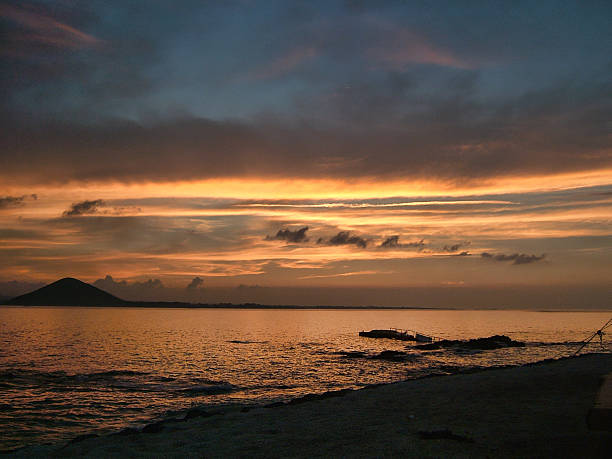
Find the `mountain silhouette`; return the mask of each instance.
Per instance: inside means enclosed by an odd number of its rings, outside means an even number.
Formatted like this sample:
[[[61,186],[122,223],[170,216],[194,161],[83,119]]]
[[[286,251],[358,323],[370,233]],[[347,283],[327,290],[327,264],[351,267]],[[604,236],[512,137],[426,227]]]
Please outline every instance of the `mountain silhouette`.
[[[98,288],[74,278],[64,278],[26,294],[14,298],[4,303],[10,305],[37,306],[124,306],[129,305],[129,302],[121,299]]]

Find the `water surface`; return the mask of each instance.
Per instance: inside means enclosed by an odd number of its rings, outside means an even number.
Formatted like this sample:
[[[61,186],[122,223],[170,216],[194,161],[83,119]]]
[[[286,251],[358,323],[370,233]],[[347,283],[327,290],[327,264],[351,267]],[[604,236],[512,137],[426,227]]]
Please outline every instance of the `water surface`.
[[[435,310],[279,310],[97,308],[55,307],[1,307],[0,317],[0,450],[30,444],[64,440],[83,433],[105,433],[202,404],[259,403],[286,399],[304,394],[390,382],[436,373],[444,374],[467,368],[526,363],[571,354],[581,341],[609,319],[610,312],[447,311]],[[458,339],[504,334],[527,343],[527,347],[478,352],[418,351],[405,342],[358,337],[357,331],[391,327],[413,329],[443,338]],[[366,358],[345,358],[343,352],[362,351],[371,356],[384,350],[402,350],[411,353],[407,361],[395,362]],[[586,352],[602,351],[598,343],[585,348]]]

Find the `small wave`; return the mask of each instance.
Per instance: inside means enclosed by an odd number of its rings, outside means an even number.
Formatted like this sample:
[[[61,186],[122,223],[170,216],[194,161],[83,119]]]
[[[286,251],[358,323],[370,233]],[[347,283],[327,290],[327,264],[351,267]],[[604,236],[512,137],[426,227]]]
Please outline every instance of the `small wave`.
[[[266,341],[260,341],[242,340],[229,340],[228,343],[239,344],[264,344],[268,342]]]
[[[81,375],[75,375],[75,376],[98,377],[103,377],[110,376],[108,377],[121,376],[135,376],[148,375],[151,373],[129,370],[111,370],[105,371],[88,373]]]
[[[299,388],[304,387],[303,385],[291,384],[266,384],[262,385],[250,385],[244,389],[253,390],[271,389],[274,390],[286,390]]]
[[[584,344],[584,342],[580,341],[567,341],[565,342],[528,342],[527,341],[526,346],[533,347],[542,347],[563,346],[578,346],[582,344]]]
[[[178,391],[184,394],[191,395],[208,395],[223,394],[233,392],[239,389],[238,387],[233,385],[229,383],[224,383],[222,384],[215,384],[195,385],[190,387],[179,389]]]
[[[150,374],[150,373],[127,370],[115,370],[85,373],[68,374],[64,371],[48,371],[14,368],[5,370],[0,371],[0,381],[32,380],[32,382],[53,381],[67,381],[72,380],[79,381],[97,379],[112,378],[126,376],[141,376]]]
[[[368,354],[364,351],[336,351],[329,353],[329,354],[334,355],[338,355],[345,358],[364,358],[368,357]],[[328,354],[326,351],[325,354]]]
[[[230,384],[226,381],[214,380],[203,378],[194,378],[190,380],[198,385],[221,385]]]

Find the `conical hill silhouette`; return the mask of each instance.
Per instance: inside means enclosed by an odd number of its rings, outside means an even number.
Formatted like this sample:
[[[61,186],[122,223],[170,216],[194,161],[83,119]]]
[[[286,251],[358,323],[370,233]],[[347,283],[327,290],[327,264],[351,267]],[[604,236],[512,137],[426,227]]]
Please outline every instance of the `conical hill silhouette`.
[[[124,306],[130,303],[91,285],[74,278],[64,278],[26,294],[14,298],[4,303],[11,305],[38,306]]]

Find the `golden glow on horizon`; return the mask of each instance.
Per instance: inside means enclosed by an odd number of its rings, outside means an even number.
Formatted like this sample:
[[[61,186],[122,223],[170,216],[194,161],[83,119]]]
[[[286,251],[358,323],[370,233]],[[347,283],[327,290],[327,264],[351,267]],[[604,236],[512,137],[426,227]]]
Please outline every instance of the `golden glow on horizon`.
[[[607,237],[612,233],[612,199],[607,191],[591,187],[612,185],[612,169],[565,175],[505,178],[460,185],[435,181],[315,180],[220,179],[195,182],[133,184],[102,183],[94,184],[71,184],[61,187],[10,189],[9,196],[38,194],[38,198],[0,210],[0,222],[5,231],[0,244],[11,259],[10,269],[0,267],[0,278],[23,278],[53,280],[54,273],[96,279],[111,273],[116,279],[162,278],[178,284],[193,276],[206,276],[208,285],[233,285],[238,282],[254,282],[266,285],[354,285],[409,285],[452,282],[494,282],[499,276],[523,282],[553,282],[577,271],[573,258],[585,252],[581,273],[575,276],[586,282],[603,276],[609,253],[604,238],[591,249],[579,241],[531,267],[511,268],[512,263],[488,263],[479,256],[483,252],[540,256],[545,250],[532,241],[558,238]],[[72,204],[85,201],[105,200],[103,205],[82,216],[62,217]],[[367,240],[367,247],[329,244],[330,239],[342,230]],[[308,241],[273,240],[279,229],[296,229],[308,225]],[[389,236],[399,236],[398,247],[379,247]],[[462,248],[449,252],[444,247],[457,244]],[[538,272],[536,277],[525,277],[528,272]],[[471,256],[455,256],[466,250]],[[549,240],[549,247],[559,247]]]
[[[63,200],[69,199],[78,200],[82,198],[96,196],[96,199],[136,199],[157,197],[196,198],[200,197],[219,198],[278,200],[285,199],[297,200],[304,199],[320,200],[329,199],[379,199],[393,197],[414,197],[427,196],[431,198],[445,196],[450,197],[492,195],[511,193],[525,193],[555,191],[577,188],[612,185],[612,169],[599,170],[564,174],[493,178],[458,183],[450,181],[430,180],[360,179],[351,180],[341,179],[293,179],[255,178],[215,179],[193,182],[146,183],[130,184],[110,182],[82,184],[74,183],[58,186],[23,187],[15,186],[5,186],[4,193],[16,195],[30,193],[35,190],[49,198]]]

